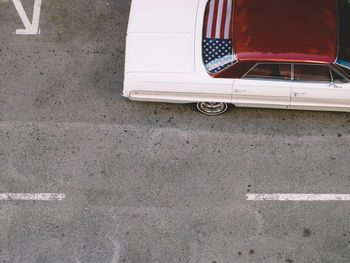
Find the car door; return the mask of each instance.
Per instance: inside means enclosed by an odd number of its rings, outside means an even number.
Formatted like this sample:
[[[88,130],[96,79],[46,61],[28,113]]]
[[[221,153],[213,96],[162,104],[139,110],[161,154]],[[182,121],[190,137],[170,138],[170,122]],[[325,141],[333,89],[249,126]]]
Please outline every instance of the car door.
[[[235,80],[233,86],[232,103],[237,106],[244,107],[255,107],[278,108],[287,108],[290,103],[291,85],[292,87],[291,76],[291,64],[275,63],[257,63],[243,78]]]
[[[325,110],[333,110],[346,111],[350,110],[350,85],[349,80],[334,68],[327,65],[294,64],[294,78],[292,86],[291,109],[302,109]]]

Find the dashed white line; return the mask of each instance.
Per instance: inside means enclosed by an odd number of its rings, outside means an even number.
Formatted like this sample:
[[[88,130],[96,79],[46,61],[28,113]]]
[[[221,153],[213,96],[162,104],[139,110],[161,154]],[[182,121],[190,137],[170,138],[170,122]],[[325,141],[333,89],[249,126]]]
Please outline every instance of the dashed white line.
[[[350,201],[350,194],[247,194],[247,201]]]
[[[0,201],[10,201],[14,200],[23,201],[61,201],[65,199],[65,194],[61,193],[0,193]]]

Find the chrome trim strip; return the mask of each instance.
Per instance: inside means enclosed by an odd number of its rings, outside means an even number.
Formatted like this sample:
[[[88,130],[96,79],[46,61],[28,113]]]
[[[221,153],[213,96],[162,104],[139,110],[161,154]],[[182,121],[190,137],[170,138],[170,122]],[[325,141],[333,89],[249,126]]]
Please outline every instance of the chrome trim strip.
[[[181,103],[185,103],[204,102],[202,101],[211,102],[218,102],[231,103],[232,94],[203,93],[183,92],[154,91],[136,90],[132,90],[129,95],[129,99],[133,101],[139,101],[160,102]]]

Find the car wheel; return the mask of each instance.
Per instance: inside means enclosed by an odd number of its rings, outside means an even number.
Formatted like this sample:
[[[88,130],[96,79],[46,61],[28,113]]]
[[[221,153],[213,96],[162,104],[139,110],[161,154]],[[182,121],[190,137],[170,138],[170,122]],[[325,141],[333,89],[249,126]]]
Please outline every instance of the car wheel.
[[[206,102],[205,102],[198,102],[197,105],[197,109],[202,113],[212,116],[219,115],[227,111],[228,110],[228,106],[227,103]]]

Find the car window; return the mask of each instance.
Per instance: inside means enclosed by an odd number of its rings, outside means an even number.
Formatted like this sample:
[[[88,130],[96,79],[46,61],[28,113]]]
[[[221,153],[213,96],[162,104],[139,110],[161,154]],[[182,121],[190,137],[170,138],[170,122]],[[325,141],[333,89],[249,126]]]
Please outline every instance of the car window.
[[[342,65],[347,68],[350,69],[350,37],[349,33],[350,27],[350,0],[340,0],[338,1],[338,5],[339,13],[338,11],[339,27],[339,48],[338,57],[336,63]]]
[[[330,74],[330,70],[329,66],[321,65],[313,65],[295,64],[294,67],[294,80],[299,81],[314,81],[319,82],[317,81],[326,82],[331,82],[332,80]]]
[[[338,83],[345,83],[348,81],[345,78],[333,69],[330,71],[332,72],[332,76],[333,82],[337,84]]]
[[[350,69],[347,68],[343,66],[338,64],[338,65],[342,71],[344,71],[349,77],[350,75]]]
[[[273,64],[269,63],[267,64],[258,64],[251,70],[246,74],[244,78],[250,78],[248,79],[255,78],[271,79],[286,80],[290,80],[291,78],[291,65],[289,64]]]
[[[232,21],[233,11],[233,4],[234,0],[209,0],[206,8],[206,12],[204,18],[202,49],[203,61],[208,72],[212,74],[216,74],[222,71],[237,62],[236,58],[234,54],[233,43]]]

